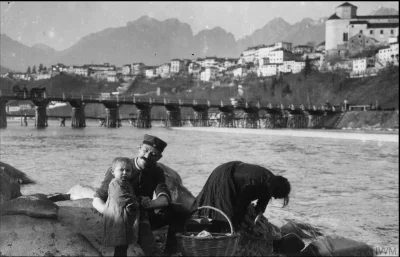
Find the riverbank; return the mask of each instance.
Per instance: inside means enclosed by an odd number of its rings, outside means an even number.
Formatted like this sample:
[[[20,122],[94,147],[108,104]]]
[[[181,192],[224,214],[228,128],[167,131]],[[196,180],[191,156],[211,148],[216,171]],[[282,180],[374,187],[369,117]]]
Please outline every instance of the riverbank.
[[[287,136],[302,137],[323,138],[327,138],[361,140],[367,140],[389,142],[399,142],[399,135],[398,131],[381,131],[341,130],[337,130],[311,129],[307,130],[299,129],[257,129],[235,128],[226,128],[204,127],[171,127],[172,130],[193,131],[214,132],[225,133],[248,134],[253,134],[269,136]]]

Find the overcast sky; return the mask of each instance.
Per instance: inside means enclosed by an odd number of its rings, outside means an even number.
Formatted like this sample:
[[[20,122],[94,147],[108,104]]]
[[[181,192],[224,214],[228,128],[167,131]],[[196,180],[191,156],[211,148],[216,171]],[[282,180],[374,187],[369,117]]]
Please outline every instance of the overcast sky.
[[[250,34],[255,30],[262,27],[275,17],[281,17],[291,24],[298,22],[307,17],[314,19],[329,16],[335,12],[335,7],[345,2],[344,1],[318,2],[205,2],[55,2],[13,2],[1,1],[1,32],[26,45],[31,46],[37,43],[43,43],[58,50],[63,50],[71,46],[84,36],[111,27],[117,27],[126,26],[127,22],[136,20],[142,16],[147,15],[161,21],[170,18],[175,18],[190,25],[194,35],[201,30],[218,26],[233,34],[237,39]],[[385,2],[349,2],[358,7],[358,15],[367,15],[380,5],[398,10],[399,1]]]

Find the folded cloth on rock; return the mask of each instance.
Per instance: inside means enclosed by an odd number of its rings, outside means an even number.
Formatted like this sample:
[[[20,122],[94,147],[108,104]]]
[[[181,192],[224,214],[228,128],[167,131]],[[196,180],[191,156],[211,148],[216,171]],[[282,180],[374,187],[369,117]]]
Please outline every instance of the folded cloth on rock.
[[[46,218],[58,218],[58,211],[59,207],[51,201],[47,199],[46,195],[38,194],[33,195],[23,196],[11,200],[1,205],[0,206],[0,215],[12,215],[19,214],[26,215],[31,217]]]

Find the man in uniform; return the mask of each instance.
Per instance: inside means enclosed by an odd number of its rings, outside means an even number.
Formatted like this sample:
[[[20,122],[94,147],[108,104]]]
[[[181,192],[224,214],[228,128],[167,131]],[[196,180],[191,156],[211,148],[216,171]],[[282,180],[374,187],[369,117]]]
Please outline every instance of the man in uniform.
[[[133,159],[134,168],[132,173],[135,174],[130,181],[137,196],[141,198],[141,206],[148,211],[149,217],[149,223],[141,222],[139,226],[139,244],[142,248],[146,256],[150,256],[154,254],[156,249],[152,233],[152,229],[156,229],[169,224],[163,212],[155,213],[154,209],[166,209],[171,201],[171,194],[167,187],[164,171],[160,167],[156,166],[158,160],[162,157],[162,152],[168,144],[157,137],[146,134],[142,143],[139,148],[138,156]],[[100,188],[96,192],[92,204],[95,209],[101,213],[103,213],[108,195],[108,187],[110,182],[113,178],[111,171],[111,167],[109,167]],[[155,199],[153,199],[153,193],[155,193]],[[169,237],[174,236],[169,233]]]

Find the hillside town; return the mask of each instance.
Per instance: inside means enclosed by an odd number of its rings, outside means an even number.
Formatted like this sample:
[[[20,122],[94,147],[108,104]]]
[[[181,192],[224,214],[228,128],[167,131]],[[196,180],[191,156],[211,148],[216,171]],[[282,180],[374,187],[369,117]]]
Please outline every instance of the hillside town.
[[[311,42],[300,45],[294,45],[290,42],[277,42],[273,44],[252,46],[246,49],[236,58],[216,57],[218,56],[190,59],[173,59],[157,66],[147,66],[144,62],[130,63],[118,67],[109,63],[99,64],[88,64],[80,66],[74,65],[55,64],[48,68],[41,64],[36,72],[36,66],[24,73],[6,73],[1,76],[10,77],[19,80],[39,80],[48,79],[63,73],[92,78],[109,82],[125,82],[132,81],[139,75],[149,79],[168,78],[178,74],[190,75],[194,81],[217,82],[223,77],[242,78],[254,73],[259,77],[267,77],[290,73],[300,73],[305,67],[308,62],[312,68],[322,72],[340,70],[352,77],[374,76],[381,69],[391,65],[399,65],[399,45],[398,41],[399,29],[399,15],[357,15],[357,7],[346,2],[336,7],[335,11],[326,22],[326,30],[325,41],[318,44]]]

